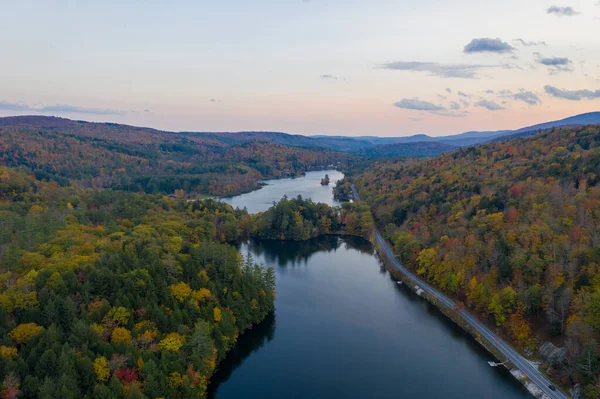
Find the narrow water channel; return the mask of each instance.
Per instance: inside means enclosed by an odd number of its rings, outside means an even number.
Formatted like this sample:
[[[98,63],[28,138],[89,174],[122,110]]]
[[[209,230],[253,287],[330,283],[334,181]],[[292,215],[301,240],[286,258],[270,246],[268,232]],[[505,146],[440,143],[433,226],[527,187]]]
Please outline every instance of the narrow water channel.
[[[412,398],[479,398],[494,399],[531,398],[527,392],[505,369],[489,367],[487,363],[492,357],[468,335],[444,316],[433,306],[396,281],[386,270],[369,242],[356,237],[326,236],[304,242],[252,241],[241,245],[240,252],[252,254],[256,261],[275,268],[277,283],[276,309],[274,315],[239,339],[237,346],[227,357],[211,381],[209,397],[218,399],[259,398]],[[304,182],[296,179],[296,187]]]
[[[334,200],[332,193],[332,189],[337,181],[344,177],[343,173],[335,170],[326,170],[322,171],[311,171],[306,173],[304,177],[264,181],[265,186],[260,189],[248,193],[233,197],[223,198],[223,201],[228,203],[234,207],[246,208],[249,213],[255,213],[267,210],[273,203],[278,201],[285,195],[290,198],[300,195],[304,198],[310,198],[315,202],[325,203],[332,206],[341,205],[338,201]],[[330,183],[327,187],[320,184],[321,180],[326,174],[330,177]]]

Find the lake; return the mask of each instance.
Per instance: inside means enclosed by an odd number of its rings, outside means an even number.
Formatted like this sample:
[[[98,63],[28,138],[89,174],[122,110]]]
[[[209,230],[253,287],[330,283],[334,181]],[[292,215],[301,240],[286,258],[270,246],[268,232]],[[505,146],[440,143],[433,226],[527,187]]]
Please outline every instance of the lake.
[[[476,341],[448,319],[432,305],[395,280],[387,271],[369,242],[357,237],[324,236],[305,242],[251,241],[240,245],[242,254],[250,253],[257,262],[275,268],[277,283],[276,309],[274,315],[239,338],[237,346],[220,365],[209,387],[209,397],[217,399],[260,398],[332,398],[336,399],[359,398],[480,398],[491,399],[532,398],[527,392],[504,368],[490,368],[486,362],[493,359]],[[262,209],[264,198],[245,194],[246,198],[258,198],[259,204],[243,203],[249,209]],[[312,197],[303,182],[292,187],[303,191],[303,196]],[[320,185],[314,187],[318,199],[323,197]],[[328,202],[332,204],[331,185],[328,189]],[[285,194],[284,190],[272,188],[273,192]]]
[[[239,196],[223,198],[222,201],[231,204],[234,208],[238,207],[241,208],[246,207],[249,213],[258,213],[266,210],[285,195],[289,197],[296,197],[300,195],[305,198],[310,198],[315,202],[320,202],[335,206],[341,203],[333,199],[332,190],[336,182],[344,177],[343,173],[335,170],[323,170],[306,172],[305,176],[296,178],[269,180],[264,181],[265,186],[260,189]],[[329,186],[321,186],[320,181],[328,173],[330,180]]]

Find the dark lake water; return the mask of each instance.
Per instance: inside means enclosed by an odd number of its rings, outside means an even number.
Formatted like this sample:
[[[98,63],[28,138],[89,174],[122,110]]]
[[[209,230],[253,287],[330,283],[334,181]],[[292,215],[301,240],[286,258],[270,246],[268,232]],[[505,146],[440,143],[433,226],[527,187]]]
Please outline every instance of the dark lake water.
[[[251,241],[240,246],[242,254],[250,252],[256,261],[275,268],[277,283],[276,309],[274,315],[239,338],[237,346],[220,365],[219,369],[211,381],[209,397],[218,399],[347,398],[478,398],[493,399],[532,398],[527,392],[504,368],[491,368],[486,363],[493,358],[467,334],[441,314],[435,307],[395,281],[386,270],[368,241],[355,237],[325,236],[305,242]]]
[[[233,197],[223,198],[222,201],[229,203],[235,208],[237,207],[241,208],[246,207],[249,213],[256,213],[267,210],[273,203],[279,201],[285,194],[289,197],[294,197],[301,195],[305,198],[310,198],[315,202],[320,202],[335,206],[340,205],[340,202],[334,200],[332,194],[332,189],[336,182],[344,177],[343,173],[335,170],[325,170],[307,172],[305,176],[291,179],[267,180],[263,182],[267,185],[258,190],[248,193]],[[321,186],[320,181],[328,173],[330,180],[330,186]]]

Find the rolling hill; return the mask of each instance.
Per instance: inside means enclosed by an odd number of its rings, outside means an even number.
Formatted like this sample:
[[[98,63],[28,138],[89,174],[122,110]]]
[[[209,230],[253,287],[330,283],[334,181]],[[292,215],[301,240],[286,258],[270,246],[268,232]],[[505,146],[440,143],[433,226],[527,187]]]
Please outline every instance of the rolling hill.
[[[226,141],[222,137],[206,134],[183,134],[110,123],[92,123],[52,117],[33,116],[0,118],[0,165],[23,169],[34,174],[39,179],[52,180],[63,186],[74,182],[81,187],[108,188],[139,192],[171,194],[183,189],[187,194],[232,195],[258,188],[260,179],[298,176],[311,169],[320,169],[329,164],[345,165],[353,159],[352,155],[323,148],[290,146],[270,141]]]
[[[430,159],[379,160],[351,177],[362,199],[370,205],[377,223],[394,247],[394,253],[406,267],[451,296],[512,339],[516,347],[536,350],[547,341],[565,349],[564,360],[551,359],[541,367],[566,384],[580,383],[585,398],[597,398],[600,365],[600,227],[600,125],[573,126],[587,118],[563,121],[565,127],[547,130],[531,136],[471,146]],[[533,126],[533,132],[551,125]],[[520,133],[531,132],[528,127]]]

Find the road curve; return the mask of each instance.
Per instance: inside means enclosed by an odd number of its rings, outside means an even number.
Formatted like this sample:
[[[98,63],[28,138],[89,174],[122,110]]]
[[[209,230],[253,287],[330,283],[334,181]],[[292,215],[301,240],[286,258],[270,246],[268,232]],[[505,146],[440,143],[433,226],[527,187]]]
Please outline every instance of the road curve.
[[[461,318],[475,330],[480,333],[483,337],[509,360],[535,384],[550,398],[555,399],[567,399],[567,396],[558,390],[552,391],[548,386],[552,383],[534,367],[528,361],[494,333],[475,317],[462,308],[458,313]],[[375,227],[374,236],[384,255],[393,267],[400,271],[409,281],[418,286],[441,303],[450,309],[455,309],[455,302],[439,291],[420,279],[410,271],[398,262],[389,245],[377,229]],[[351,187],[356,203],[361,200],[353,183]]]

